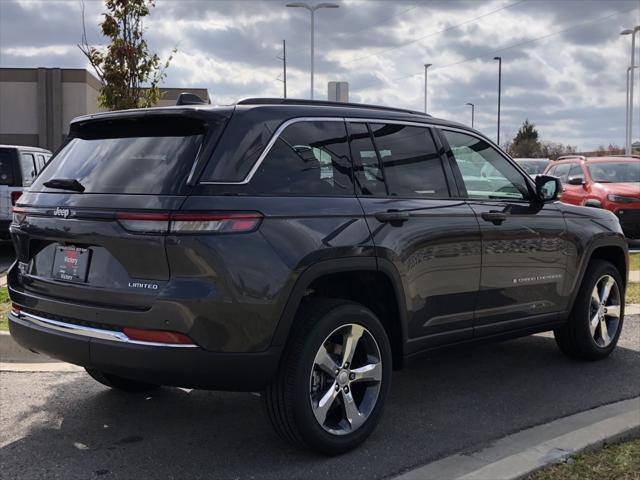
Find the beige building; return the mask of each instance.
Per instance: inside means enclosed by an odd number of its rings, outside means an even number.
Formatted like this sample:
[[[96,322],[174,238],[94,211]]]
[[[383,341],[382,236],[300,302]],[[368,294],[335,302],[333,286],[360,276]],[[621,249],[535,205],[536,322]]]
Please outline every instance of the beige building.
[[[59,146],[68,132],[69,123],[74,117],[99,111],[97,100],[101,84],[99,80],[88,71],[83,69],[37,68],[0,68],[0,144],[14,144],[46,148],[53,151]],[[162,99],[158,102],[158,106],[174,105],[179,94],[183,92],[194,93],[208,102],[209,96],[207,88],[161,88]]]

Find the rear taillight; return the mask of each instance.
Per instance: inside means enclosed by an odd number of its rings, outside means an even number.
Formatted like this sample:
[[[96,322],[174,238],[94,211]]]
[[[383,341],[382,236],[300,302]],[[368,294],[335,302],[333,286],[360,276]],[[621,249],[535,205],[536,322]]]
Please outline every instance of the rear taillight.
[[[239,213],[223,213],[209,214],[187,213],[176,213],[172,215],[170,225],[170,231],[178,233],[207,232],[243,232],[250,231],[256,228],[262,217],[259,213]]]
[[[22,195],[23,192],[21,191],[12,191],[10,195],[11,201],[12,206],[16,205],[16,204],[18,200]]]
[[[256,212],[222,212],[210,213],[188,212],[165,213],[129,212],[122,212],[117,214],[118,221],[124,228],[130,231],[142,233],[226,233],[234,232],[238,233],[252,231],[256,228],[262,219],[262,215]]]
[[[116,214],[116,217],[119,222],[126,230],[143,233],[167,233],[169,230],[170,213],[156,213],[134,212],[122,212]]]
[[[26,216],[26,210],[23,208],[17,207],[13,207],[12,211],[13,215],[12,214],[13,220],[13,224],[19,225],[20,224],[25,220]]]
[[[130,340],[155,343],[190,345],[194,345],[193,340],[185,334],[171,331],[152,330],[124,327],[123,332]]]

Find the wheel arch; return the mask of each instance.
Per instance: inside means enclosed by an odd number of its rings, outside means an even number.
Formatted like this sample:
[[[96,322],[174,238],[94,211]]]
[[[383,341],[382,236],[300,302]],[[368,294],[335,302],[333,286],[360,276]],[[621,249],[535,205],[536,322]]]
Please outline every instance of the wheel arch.
[[[395,267],[390,262],[372,257],[329,260],[316,263],[304,270],[295,281],[285,306],[272,341],[272,345],[284,345],[288,340],[296,314],[303,300],[308,297],[337,298],[354,301],[362,304],[373,311],[382,323],[391,342],[394,370],[403,367],[407,332],[406,327],[406,309],[401,278]]]
[[[619,271],[625,285],[626,286],[629,267],[629,260],[626,242],[622,237],[610,237],[594,240],[585,251],[582,262],[571,293],[571,300],[569,304],[569,312],[572,309],[579,290],[582,284],[587,269],[590,262],[594,259],[599,259],[611,262]]]

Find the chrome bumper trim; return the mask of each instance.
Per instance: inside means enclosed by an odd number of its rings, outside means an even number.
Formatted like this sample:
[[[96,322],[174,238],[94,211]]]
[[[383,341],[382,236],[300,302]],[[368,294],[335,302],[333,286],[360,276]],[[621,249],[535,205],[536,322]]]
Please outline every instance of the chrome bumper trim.
[[[38,326],[48,329],[70,334],[99,339],[138,345],[163,347],[178,348],[200,348],[196,344],[176,344],[153,342],[149,342],[130,339],[125,333],[89,327],[57,321],[21,311],[19,312],[12,310],[10,315],[21,320],[26,320]]]

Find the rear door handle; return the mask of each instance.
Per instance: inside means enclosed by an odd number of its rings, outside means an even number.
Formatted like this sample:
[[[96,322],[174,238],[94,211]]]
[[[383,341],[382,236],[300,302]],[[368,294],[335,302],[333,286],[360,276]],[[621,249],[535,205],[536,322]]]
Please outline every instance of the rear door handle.
[[[378,212],[374,214],[375,218],[379,221],[383,223],[402,223],[407,221],[410,217],[409,213],[391,210],[385,212]]]
[[[487,212],[482,212],[481,217],[486,221],[491,222],[495,225],[499,225],[506,220],[507,220],[508,216],[506,213],[498,211],[491,211]]]

